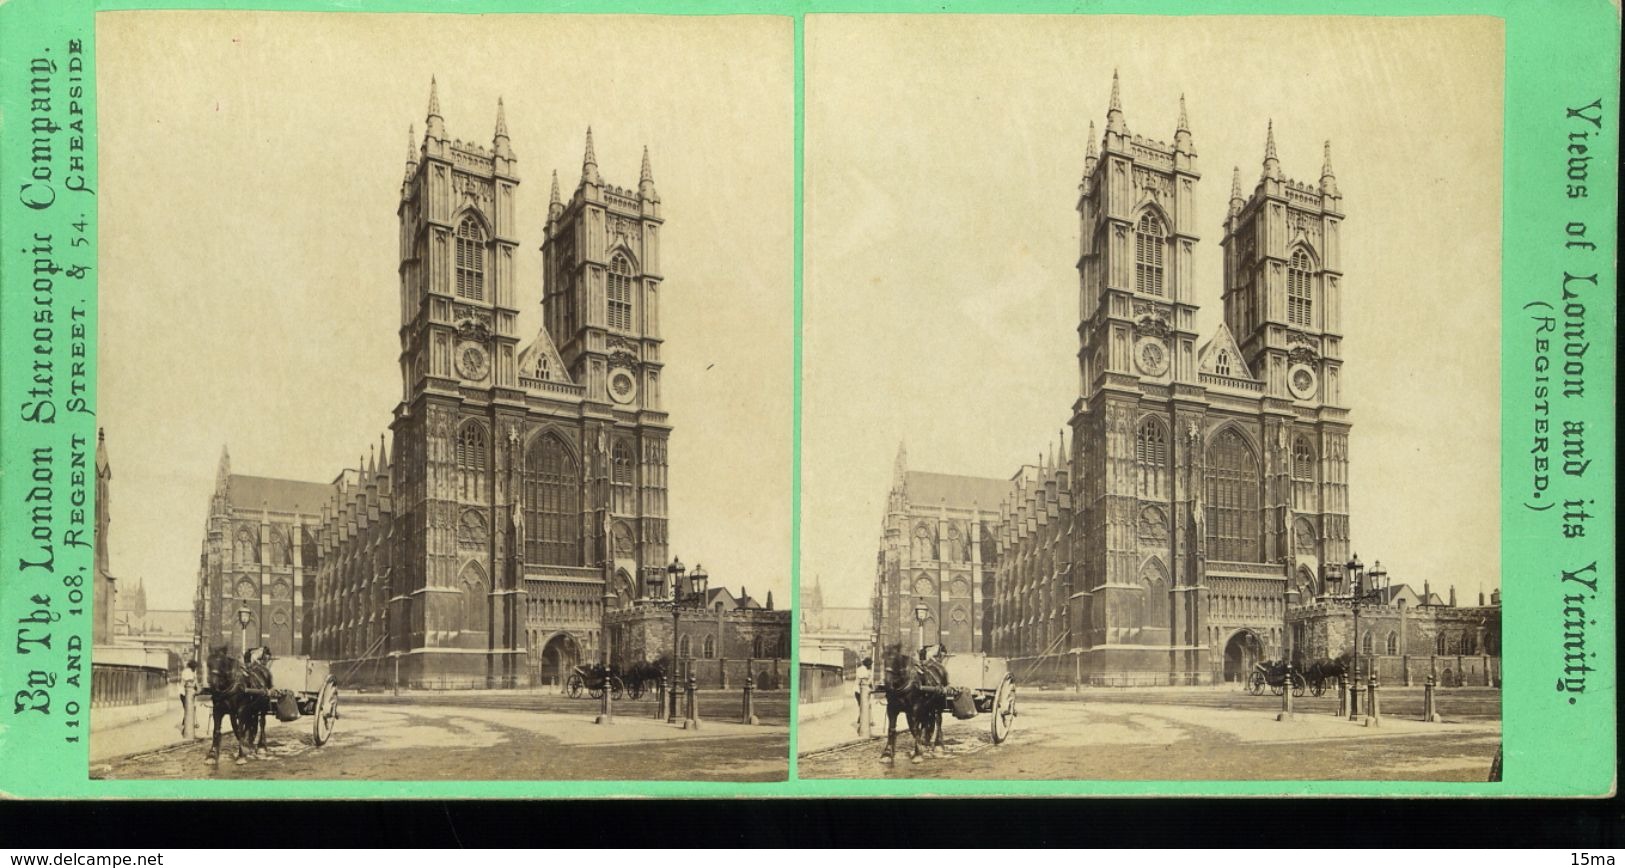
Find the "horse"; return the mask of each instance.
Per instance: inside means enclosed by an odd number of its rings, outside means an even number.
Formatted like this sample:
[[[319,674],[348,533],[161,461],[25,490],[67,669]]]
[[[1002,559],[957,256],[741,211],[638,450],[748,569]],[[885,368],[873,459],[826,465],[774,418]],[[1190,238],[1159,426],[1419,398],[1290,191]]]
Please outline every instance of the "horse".
[[[260,646],[244,653],[244,665],[247,687],[246,702],[243,711],[247,718],[248,743],[252,746],[254,758],[262,758],[267,754],[266,735],[266,717],[273,713],[273,679],[268,665],[272,655],[268,646]]]
[[[1321,658],[1310,663],[1305,672],[1306,678],[1310,685],[1318,691],[1323,692],[1328,683],[1335,683],[1338,678],[1348,674],[1351,655],[1348,651],[1335,658]]]
[[[245,739],[245,733],[248,729],[248,709],[251,696],[247,691],[251,689],[247,667],[232,654],[225,645],[212,647],[207,660],[208,684],[210,690],[213,725],[212,743],[206,758],[206,763],[219,764],[222,719],[229,715],[233,734],[238,744],[238,754],[235,763],[241,765],[248,763],[250,739]]]
[[[894,762],[897,732],[896,723],[898,713],[903,713],[914,743],[911,758],[912,763],[922,763],[921,741],[934,754],[935,748],[941,746],[941,717],[945,701],[944,695],[948,680],[945,668],[937,659],[918,660],[903,651],[899,643],[885,648],[884,682],[887,704],[887,742],[881,754],[882,762]]]

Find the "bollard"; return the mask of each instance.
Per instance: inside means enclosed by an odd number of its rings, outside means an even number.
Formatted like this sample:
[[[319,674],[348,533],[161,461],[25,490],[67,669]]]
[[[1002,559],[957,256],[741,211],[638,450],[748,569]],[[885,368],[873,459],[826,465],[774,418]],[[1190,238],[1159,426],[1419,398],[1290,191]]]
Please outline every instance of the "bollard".
[[[1347,716],[1347,709],[1348,695],[1346,689],[1346,676],[1340,673],[1337,677],[1335,688],[1338,703],[1336,712],[1336,716],[1340,717]]]
[[[697,730],[699,726],[699,713],[697,700],[696,677],[690,672],[687,683],[687,688],[686,718],[683,723],[683,729],[688,730]]]
[[[873,736],[873,695],[867,683],[860,681],[858,685],[857,694],[859,701],[858,735],[866,739]]]
[[[743,705],[741,723],[747,725],[757,725],[760,721],[754,713],[754,677],[747,673],[743,690]]]
[[[613,689],[609,679],[606,675],[602,691],[599,714],[593,723],[601,725],[613,725],[612,697]]]
[[[1360,687],[1357,673],[1351,673],[1348,685],[1348,719],[1352,722],[1358,722],[1360,718],[1359,711],[1359,703]]]
[[[196,738],[196,710],[197,693],[194,686],[189,683],[183,689],[183,703],[184,709],[181,730],[182,738]]]
[[[678,678],[675,674],[666,678],[667,692],[669,703],[669,714],[667,718],[667,724],[674,724],[678,722],[678,695],[680,691]]]
[[[1423,722],[1441,723],[1442,719],[1437,710],[1435,689],[1437,684],[1431,675],[1426,678],[1424,685]]]
[[[666,707],[665,698],[666,692],[664,675],[655,680],[654,690],[653,717],[657,720],[663,719],[666,714]]]
[[[1285,679],[1283,683],[1282,698],[1282,708],[1276,719],[1278,722],[1291,721],[1294,717],[1292,705],[1293,672],[1290,664],[1288,664],[1285,671]]]
[[[1380,726],[1381,720],[1378,696],[1379,683],[1377,675],[1373,672],[1368,679],[1367,715],[1365,721],[1366,726]]]

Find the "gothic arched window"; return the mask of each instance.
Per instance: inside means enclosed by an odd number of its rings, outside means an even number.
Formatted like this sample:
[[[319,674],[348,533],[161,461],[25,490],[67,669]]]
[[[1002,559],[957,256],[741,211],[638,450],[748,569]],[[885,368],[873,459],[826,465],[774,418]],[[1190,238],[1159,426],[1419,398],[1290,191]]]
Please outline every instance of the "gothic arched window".
[[[628,259],[623,255],[618,254],[611,259],[608,277],[608,328],[627,331],[632,330],[632,270]]]
[[[931,532],[924,526],[918,526],[914,532],[911,559],[915,561],[935,560],[935,544]]]
[[[703,657],[707,659],[713,659],[716,655],[716,646],[715,637],[708,634],[705,638],[703,644]]]
[[[1386,654],[1390,656],[1398,655],[1398,637],[1396,632],[1389,632],[1386,643]]]
[[[1445,634],[1439,634],[1436,638],[1436,654],[1441,656],[1447,654],[1447,640]]]
[[[1372,632],[1368,631],[1364,636],[1362,644],[1362,653],[1368,656],[1374,655],[1374,638]]]
[[[1222,561],[1254,562],[1258,556],[1258,517],[1259,477],[1257,461],[1251,449],[1235,429],[1227,427],[1215,437],[1207,452],[1205,473],[1206,503],[1206,540],[1209,558]]]
[[[1159,296],[1164,294],[1163,282],[1165,237],[1161,222],[1149,212],[1141,217],[1137,227],[1135,256],[1136,270],[1136,291]]]
[[[1139,494],[1143,497],[1160,497],[1165,494],[1166,482],[1167,452],[1166,435],[1161,423],[1154,419],[1148,419],[1139,426],[1136,437],[1135,458],[1138,471]]]
[[[478,301],[484,299],[484,278],[485,274],[484,259],[485,235],[477,220],[472,216],[466,216],[459,225],[456,234],[455,287],[457,296]]]
[[[257,535],[247,526],[238,528],[235,545],[235,561],[240,564],[250,564],[258,562],[258,542]]]
[[[1315,458],[1314,451],[1307,438],[1300,436],[1293,441],[1292,464],[1292,472],[1295,479],[1310,481],[1314,480]]]
[[[580,566],[580,476],[577,464],[562,440],[551,433],[538,438],[528,451],[523,477],[523,495],[525,518],[525,553],[527,563],[567,566]]]
[[[680,657],[687,657],[691,656],[691,641],[690,637],[685,635],[681,637],[678,653]]]
[[[1312,277],[1312,262],[1307,252],[1300,248],[1294,251],[1288,264],[1288,317],[1290,324],[1305,327],[1311,327],[1313,314]]]
[[[465,497],[477,497],[481,490],[487,464],[488,444],[485,427],[477,422],[471,421],[462,426],[458,433],[455,448],[455,456],[461,482],[462,491]]]
[[[1232,376],[1232,364],[1230,355],[1227,350],[1221,349],[1215,354],[1214,367],[1215,373],[1221,376]]]
[[[762,635],[755,635],[752,640],[752,656],[758,658],[763,657],[764,643]]]
[[[613,448],[613,482],[620,485],[630,485],[633,481],[634,464],[631,450],[625,441],[617,441]]]

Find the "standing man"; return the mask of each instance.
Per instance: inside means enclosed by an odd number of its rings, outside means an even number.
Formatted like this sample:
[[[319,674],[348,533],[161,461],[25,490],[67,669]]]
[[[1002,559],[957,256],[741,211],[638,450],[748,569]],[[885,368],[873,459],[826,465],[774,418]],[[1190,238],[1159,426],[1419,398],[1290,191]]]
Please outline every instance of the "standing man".
[[[187,662],[180,679],[180,695],[182,707],[182,720],[180,725],[181,735],[187,736],[187,724],[190,718],[190,705],[198,687],[197,661],[192,660]]]
[[[858,717],[855,725],[861,736],[863,723],[863,711],[872,678],[872,658],[864,657],[856,671],[856,682],[854,695],[857,703]]]

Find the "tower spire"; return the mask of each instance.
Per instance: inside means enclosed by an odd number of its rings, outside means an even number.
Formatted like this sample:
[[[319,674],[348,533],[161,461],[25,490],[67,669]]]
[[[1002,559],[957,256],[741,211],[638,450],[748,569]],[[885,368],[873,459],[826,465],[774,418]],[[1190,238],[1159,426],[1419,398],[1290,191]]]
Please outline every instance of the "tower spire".
[[[658,194],[655,189],[648,146],[644,145],[640,172],[639,193],[641,199],[654,202],[659,202]]]
[[[1263,162],[1263,177],[1273,180],[1279,181],[1283,178],[1278,158],[1277,158],[1275,141],[1273,135],[1273,119],[1268,122],[1265,154]]]
[[[445,140],[444,124],[439,101],[436,77],[431,76],[431,88],[426,118],[426,136],[438,140]]]
[[[1095,125],[1092,120],[1089,122],[1084,163],[1084,173],[1085,179],[1092,174],[1098,161]]]
[[[1118,71],[1114,68],[1109,106],[1107,114],[1107,131],[1116,133],[1125,134],[1126,130],[1120,96],[1120,83]]]
[[[1193,154],[1193,142],[1186,107],[1185,97],[1183,93],[1179,96],[1179,110],[1174,139],[1175,153]]]
[[[1324,144],[1323,153],[1323,164],[1320,181],[1320,188],[1323,195],[1339,196],[1331,161],[1331,144],[1328,139]]]
[[[591,127],[587,127],[583,162],[582,183],[598,186],[601,182],[595,155]]]
[[[418,154],[415,133],[415,124],[409,124],[408,139],[408,147],[405,168],[405,175],[409,179],[415,171],[417,166],[417,156]]]
[[[511,146],[505,115],[505,107],[500,95],[497,102],[497,109],[494,134],[493,135],[493,154],[500,158],[511,161],[515,159]]]
[[[1239,213],[1245,202],[1243,197],[1241,177],[1239,166],[1235,166],[1233,170],[1231,196],[1230,197],[1230,213],[1233,215]]]
[[[557,170],[552,171],[552,178],[549,209],[549,222],[552,222],[562,215],[563,207],[560,196],[560,190]]]

